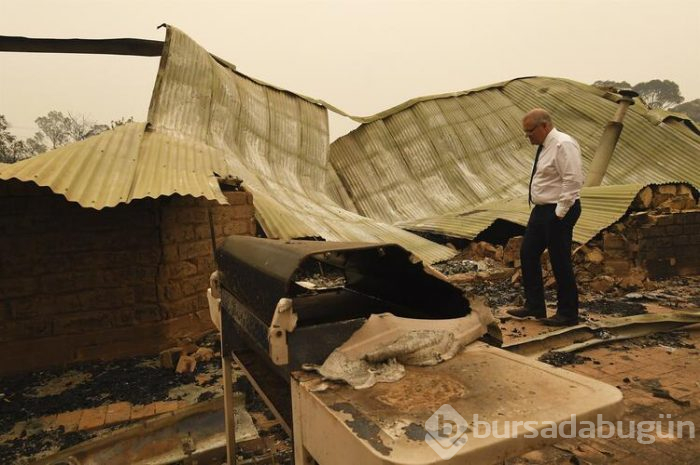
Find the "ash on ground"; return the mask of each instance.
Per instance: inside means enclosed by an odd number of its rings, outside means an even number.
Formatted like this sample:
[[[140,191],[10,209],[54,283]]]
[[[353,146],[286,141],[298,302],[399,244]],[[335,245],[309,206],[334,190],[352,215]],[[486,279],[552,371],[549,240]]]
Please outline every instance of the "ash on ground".
[[[582,303],[581,307],[591,312],[603,315],[624,317],[627,316],[639,315],[648,313],[642,303],[636,303],[610,300],[606,299],[600,299]]]
[[[322,288],[336,288],[343,287],[346,283],[346,278],[343,270],[333,266],[315,261],[307,261],[301,265],[294,275],[292,280],[301,286],[309,289]]]
[[[467,273],[479,271],[479,266],[478,262],[471,260],[453,260],[451,261],[446,261],[434,264],[433,267],[442,273],[447,276],[455,274],[463,273]]]
[[[557,367],[561,367],[566,365],[583,364],[587,361],[591,361],[591,357],[581,356],[572,352],[552,352],[554,351],[543,354],[538,360]]]
[[[687,342],[683,339],[688,337],[688,333],[684,331],[672,331],[674,332],[662,333],[657,333],[628,341],[627,344],[633,345],[639,347],[654,347],[659,346],[676,349],[676,348],[695,349],[696,346]]]
[[[0,443],[0,463],[14,463],[40,453],[57,452],[93,437],[107,433],[112,430],[128,426],[129,421],[97,431],[65,432],[62,427],[45,430],[40,428],[32,429],[31,425],[40,418],[45,416],[98,407],[102,405],[125,401],[135,405],[143,405],[158,401],[183,400],[194,402],[205,392],[214,391],[219,395],[221,391],[221,357],[213,357],[210,361],[198,363],[193,373],[178,374],[174,370],[161,368],[157,355],[148,357],[136,357],[108,362],[94,362],[74,364],[67,367],[41,371],[17,376],[0,378],[0,435],[11,432],[16,425],[26,421],[27,426],[20,437]],[[218,337],[214,336],[199,342],[199,346],[218,350]],[[213,380],[202,386],[196,383],[196,375],[208,375]]]
[[[32,457],[47,451],[51,451],[56,449],[56,444],[61,444],[61,449],[65,449],[71,447],[96,436],[94,432],[77,431],[71,432],[66,432],[62,426],[58,428],[46,431],[39,431],[30,437],[15,438],[0,444],[0,463],[7,464],[20,464],[29,463],[26,457]]]
[[[492,308],[510,305],[517,305],[522,299],[522,293],[521,289],[515,288],[508,279],[499,281],[475,281],[464,286],[465,293],[469,296],[483,296],[486,300],[487,305]]]

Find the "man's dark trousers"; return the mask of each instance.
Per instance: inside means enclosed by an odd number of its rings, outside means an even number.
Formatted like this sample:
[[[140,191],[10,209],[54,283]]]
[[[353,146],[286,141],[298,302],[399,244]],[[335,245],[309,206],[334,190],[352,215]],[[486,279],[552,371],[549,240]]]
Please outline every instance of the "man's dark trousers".
[[[578,292],[571,260],[571,246],[573,229],[581,213],[580,199],[576,201],[561,220],[556,217],[554,204],[542,205],[535,205],[531,213],[526,230],[520,254],[522,270],[522,275],[526,301],[524,308],[544,314],[546,310],[541,262],[541,256],[546,248],[549,252],[550,260],[557,285],[557,314],[566,318],[578,317]]]

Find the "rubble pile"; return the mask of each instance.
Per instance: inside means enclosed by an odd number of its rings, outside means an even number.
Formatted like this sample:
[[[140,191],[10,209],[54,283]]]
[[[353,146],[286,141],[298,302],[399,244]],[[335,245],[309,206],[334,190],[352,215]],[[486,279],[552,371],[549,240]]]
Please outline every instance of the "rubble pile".
[[[448,276],[456,274],[470,273],[478,271],[479,267],[479,263],[472,260],[465,259],[463,260],[456,260],[445,262],[440,263],[433,266],[442,273]]]
[[[693,209],[697,208],[698,204],[692,188],[688,185],[684,184],[666,184],[660,185],[647,186],[638,193],[631,206],[631,210],[638,211],[656,210],[662,212],[669,213],[673,211],[679,211]]]
[[[620,221],[612,225],[591,241],[574,251],[574,261],[577,266],[577,278],[583,282],[589,282],[592,288],[603,293],[617,286],[627,291],[641,289],[656,290],[653,280],[674,276],[684,276],[700,274],[700,211],[689,187],[682,185],[663,185],[643,188],[633,203],[632,209],[650,206],[652,210],[633,211]]]
[[[190,340],[187,339],[182,341],[178,346],[167,349],[160,353],[159,358],[161,367],[168,369],[174,369],[178,374],[189,373],[194,373],[198,362],[208,362],[214,358],[215,353],[213,349],[208,347],[199,347]]]
[[[186,339],[177,350],[163,351],[171,354],[170,365],[164,364],[165,357],[137,357],[106,362],[85,362],[65,367],[0,378],[0,463],[15,463],[18,457],[37,457],[69,447],[90,438],[104,435],[115,429],[126,427],[138,420],[156,416],[163,407],[163,413],[205,399],[201,397],[203,393],[221,394],[221,358],[213,356],[219,344],[217,335],[211,335],[195,344]],[[198,362],[191,371],[176,372],[175,368],[186,352],[197,354]],[[102,412],[102,421],[91,423],[90,415]],[[211,353],[212,357],[202,356]]]
[[[464,285],[476,281],[498,281],[510,277],[517,271],[504,260],[505,247],[498,245],[494,245],[484,241],[473,241],[455,257],[448,261],[434,264],[433,268],[445,275],[453,284]]]
[[[652,292],[658,288],[657,280],[677,276],[691,276],[700,274],[700,211],[692,188],[685,184],[650,185],[641,190],[633,202],[627,215],[585,244],[574,248],[572,252],[577,281],[584,288],[600,295],[611,294],[617,296],[636,291]],[[503,291],[517,292],[520,285],[520,253],[523,237],[518,235],[508,240],[505,246],[495,245],[482,241],[473,241],[452,260],[434,265],[435,269],[441,272],[454,284],[472,288],[475,282],[499,282],[508,279],[512,288]],[[556,285],[546,250],[542,262],[546,289],[551,289]]]

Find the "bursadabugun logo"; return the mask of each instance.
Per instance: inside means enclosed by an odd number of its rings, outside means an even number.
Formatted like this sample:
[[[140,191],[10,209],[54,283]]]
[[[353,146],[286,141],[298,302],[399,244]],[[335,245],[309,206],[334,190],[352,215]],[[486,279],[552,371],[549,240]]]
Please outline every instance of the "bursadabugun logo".
[[[473,439],[479,439],[491,437],[499,439],[515,438],[521,436],[525,438],[598,438],[607,439],[614,436],[622,438],[635,438],[639,444],[652,444],[656,439],[695,438],[695,424],[691,421],[673,421],[670,414],[660,414],[658,419],[652,419],[641,421],[630,420],[626,421],[606,421],[600,413],[596,415],[595,421],[585,420],[579,421],[574,413],[569,419],[557,422],[551,421],[490,421],[480,420],[478,414],[473,414],[471,423],[467,422],[455,409],[448,404],[444,404],[425,422],[426,435],[425,440],[443,461],[452,458],[468,441],[468,430]]]
[[[468,423],[454,408],[447,404],[444,404],[425,422],[425,428],[427,432],[425,438],[427,443],[437,454],[442,460],[448,460],[454,456],[466,443],[468,439],[467,433],[468,427]]]

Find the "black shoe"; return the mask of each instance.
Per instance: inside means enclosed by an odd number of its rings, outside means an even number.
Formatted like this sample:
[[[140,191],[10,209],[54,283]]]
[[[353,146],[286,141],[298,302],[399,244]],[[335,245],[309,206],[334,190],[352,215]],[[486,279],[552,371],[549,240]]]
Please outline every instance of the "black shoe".
[[[536,311],[524,308],[523,309],[509,310],[505,312],[513,317],[522,319],[528,317],[533,317],[537,319],[542,319],[547,317],[545,310]]]
[[[574,326],[578,324],[578,316],[569,317],[565,317],[558,314],[549,318],[543,319],[542,323],[548,326]]]

